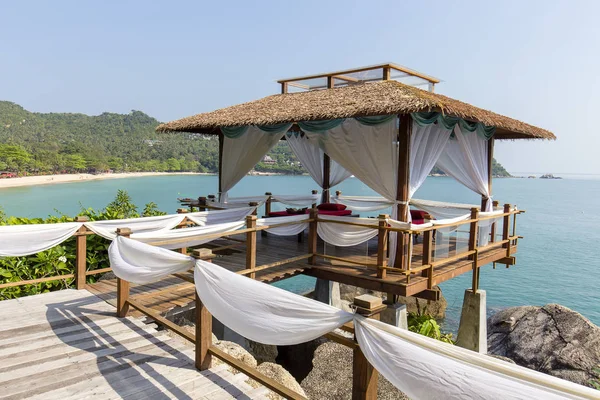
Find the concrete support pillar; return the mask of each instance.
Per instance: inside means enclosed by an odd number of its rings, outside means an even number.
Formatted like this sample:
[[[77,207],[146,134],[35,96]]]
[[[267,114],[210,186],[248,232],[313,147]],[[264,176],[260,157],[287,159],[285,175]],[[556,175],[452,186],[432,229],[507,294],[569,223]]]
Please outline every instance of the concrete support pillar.
[[[381,321],[394,326],[398,327],[402,329],[408,329],[407,314],[407,307],[405,304],[396,303],[392,304],[388,304],[386,309],[381,312]]]
[[[486,306],[486,292],[483,290],[478,290],[474,293],[472,289],[465,290],[465,292],[456,344],[461,347],[478,352],[482,354],[487,354],[487,329]]]
[[[341,300],[339,283],[323,279],[317,279],[315,286],[314,297],[315,300],[325,303],[338,308],[342,308]]]

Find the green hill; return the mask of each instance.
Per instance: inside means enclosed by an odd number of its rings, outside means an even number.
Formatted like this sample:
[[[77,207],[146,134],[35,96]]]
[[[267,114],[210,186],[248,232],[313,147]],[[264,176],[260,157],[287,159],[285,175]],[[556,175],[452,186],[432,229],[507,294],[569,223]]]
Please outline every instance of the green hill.
[[[111,170],[118,172],[157,171],[171,171],[218,172],[218,142],[216,137],[197,134],[157,134],[154,129],[160,122],[140,111],[133,111],[127,114],[104,113],[97,116],[69,113],[33,113],[12,102],[0,101],[0,172],[5,170],[22,173],[93,172]],[[279,143],[269,154],[275,163],[269,164],[260,163],[255,167],[258,171],[300,174],[304,172],[298,161],[285,143]],[[494,161],[494,175],[509,176],[502,166]]]

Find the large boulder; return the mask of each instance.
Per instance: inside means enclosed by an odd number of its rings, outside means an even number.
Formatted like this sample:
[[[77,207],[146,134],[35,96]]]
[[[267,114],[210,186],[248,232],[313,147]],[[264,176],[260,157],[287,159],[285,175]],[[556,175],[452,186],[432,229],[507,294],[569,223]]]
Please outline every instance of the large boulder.
[[[436,301],[430,301],[428,305],[428,300],[419,299],[415,297],[410,297],[398,296],[397,303],[403,304],[407,304],[407,312],[412,313],[421,313],[427,310],[427,313],[436,319],[444,319],[447,306],[447,302],[442,293],[440,293],[440,300]],[[384,299],[388,296],[381,292],[374,291],[350,285],[340,284],[340,295],[342,302],[347,301],[352,302],[355,297],[364,294],[370,294]],[[436,289],[442,291],[439,287]]]
[[[257,370],[266,376],[273,379],[284,386],[303,396],[307,396],[300,385],[294,378],[290,373],[281,366],[277,364],[269,362],[266,362],[259,364]],[[268,394],[270,399],[275,400],[283,399],[284,398],[272,392]]]
[[[488,319],[487,327],[488,333],[488,353],[510,358],[520,365],[580,384],[590,386],[590,380],[597,377],[592,370],[600,364],[600,329],[579,313],[557,304],[549,304],[543,307],[533,306],[513,307],[500,311]]]
[[[353,351],[349,348],[334,342],[326,342],[318,347],[314,353],[313,368],[306,378],[302,380],[301,385],[309,399],[314,400],[344,400],[352,398],[352,377]],[[377,400],[403,400],[408,398],[384,378],[379,374]]]

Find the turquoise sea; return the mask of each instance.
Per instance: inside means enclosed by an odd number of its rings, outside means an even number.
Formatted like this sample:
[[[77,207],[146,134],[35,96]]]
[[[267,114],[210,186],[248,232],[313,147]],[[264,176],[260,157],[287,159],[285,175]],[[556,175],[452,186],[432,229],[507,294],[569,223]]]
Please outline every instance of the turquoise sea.
[[[527,213],[518,216],[518,233],[526,238],[520,241],[516,265],[508,269],[501,266],[493,270],[491,265],[485,267],[481,274],[481,288],[487,290],[489,311],[516,305],[543,305],[549,303],[558,303],[578,311],[600,326],[600,258],[600,198],[600,180],[592,176],[567,176],[561,180],[519,179],[496,179],[493,183],[494,200],[516,204]],[[0,189],[0,205],[9,216],[42,217],[59,212],[75,216],[81,206],[98,208],[104,206],[113,199],[118,189],[126,189],[138,206],[153,200],[163,211],[174,212],[178,205],[176,197],[196,197],[216,192],[217,180],[216,176],[165,176],[108,180],[7,189]],[[256,195],[269,191],[278,194],[306,194],[317,187],[309,176],[247,176],[231,192],[231,196]],[[450,178],[430,177],[416,194],[417,198],[479,204],[480,198]],[[471,286],[469,273],[441,285],[449,304],[446,327],[455,330],[464,290]],[[349,195],[374,195],[372,191],[356,179],[350,178],[335,188]],[[303,291],[311,287],[313,280],[307,277],[298,277],[279,283],[282,287],[295,291]]]

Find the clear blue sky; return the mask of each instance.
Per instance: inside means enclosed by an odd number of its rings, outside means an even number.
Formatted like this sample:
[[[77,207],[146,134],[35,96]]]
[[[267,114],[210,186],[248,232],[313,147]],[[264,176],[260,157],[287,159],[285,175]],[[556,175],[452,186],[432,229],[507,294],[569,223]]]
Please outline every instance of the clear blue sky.
[[[511,171],[600,173],[600,134],[596,128],[600,105],[600,85],[597,75],[600,70],[600,1],[430,1],[421,3],[404,1],[300,1],[211,1],[33,1],[21,0],[2,3],[0,31],[0,99],[13,101],[32,111],[98,114],[104,111],[124,113],[136,108],[164,122],[279,92],[275,80],[279,78],[393,61],[443,79],[436,89],[440,93],[549,129],[559,137],[558,142],[510,142],[497,145],[496,157]]]

